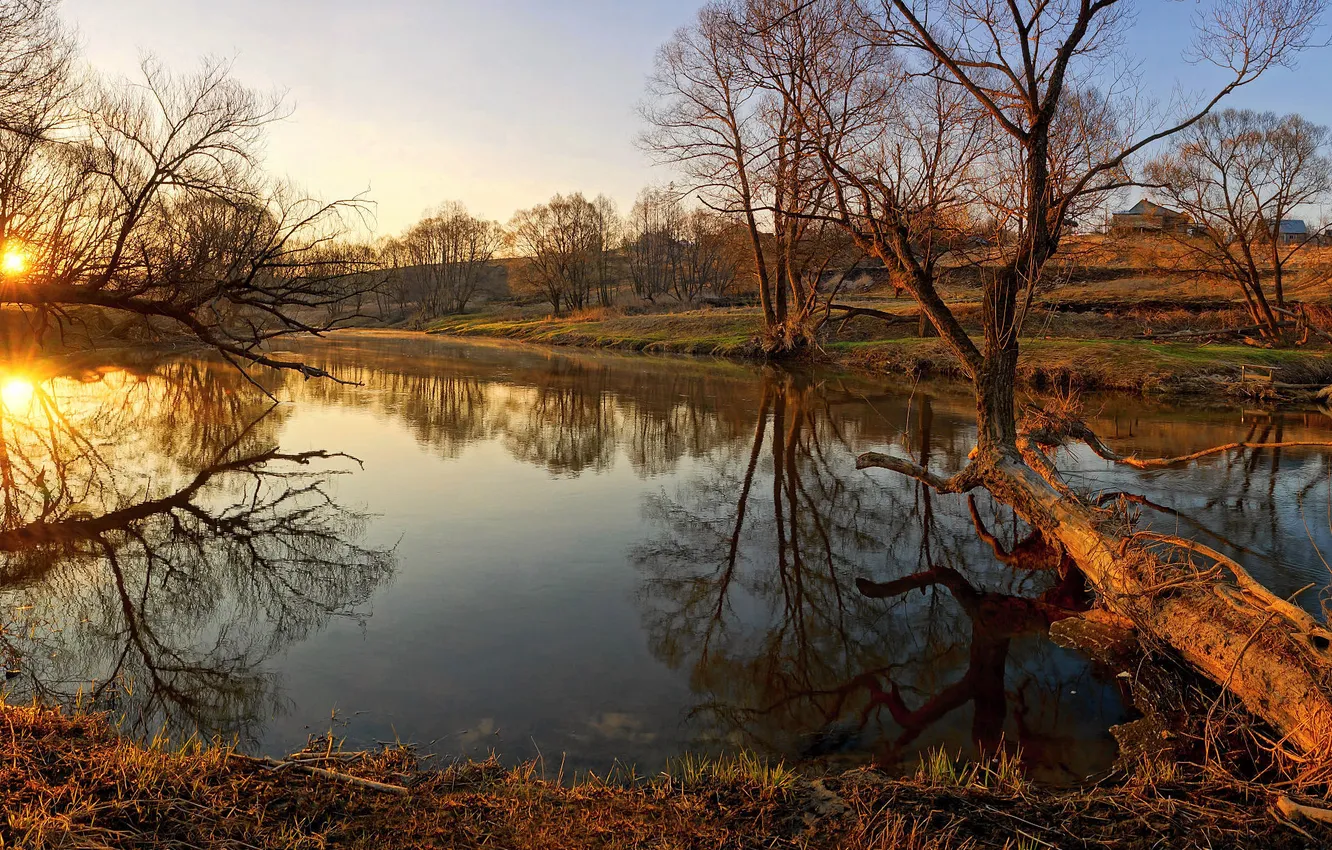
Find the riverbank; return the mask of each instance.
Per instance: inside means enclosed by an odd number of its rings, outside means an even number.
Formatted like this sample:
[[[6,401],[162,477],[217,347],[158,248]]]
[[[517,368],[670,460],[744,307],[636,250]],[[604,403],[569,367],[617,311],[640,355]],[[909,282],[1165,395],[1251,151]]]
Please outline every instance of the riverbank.
[[[1235,344],[1204,344],[1137,339],[1045,337],[1024,339],[1018,380],[1035,390],[1069,387],[1085,390],[1116,391],[1142,394],[1287,398],[1311,397],[1314,389],[1332,383],[1332,353],[1319,349],[1273,350]],[[454,336],[508,339],[545,344],[738,358],[760,358],[761,317],[751,307],[637,315],[624,315],[591,311],[568,318],[536,317],[498,313],[450,317],[432,324],[427,332]],[[903,336],[891,338],[828,340],[814,357],[842,366],[876,373],[918,377],[962,377],[959,361],[939,339]],[[1241,382],[1241,370],[1250,365],[1271,369],[1271,382]]]
[[[1050,847],[1111,848],[1199,847],[1280,850],[1328,845],[1332,830],[1307,822],[1293,824],[1272,811],[1276,796],[1255,785],[1140,778],[1078,790],[1043,789],[1024,781],[1010,759],[975,768],[933,758],[911,779],[894,779],[869,769],[815,777],[750,758],[716,762],[684,760],[657,777],[579,778],[573,781],[537,764],[508,769],[491,760],[427,769],[408,748],[346,754],[327,738],[279,763],[266,763],[222,746],[140,746],[117,736],[102,715],[69,716],[53,710],[0,705],[0,789],[6,818],[0,826],[6,847],[442,847],[877,848],[896,850],[972,850]]]

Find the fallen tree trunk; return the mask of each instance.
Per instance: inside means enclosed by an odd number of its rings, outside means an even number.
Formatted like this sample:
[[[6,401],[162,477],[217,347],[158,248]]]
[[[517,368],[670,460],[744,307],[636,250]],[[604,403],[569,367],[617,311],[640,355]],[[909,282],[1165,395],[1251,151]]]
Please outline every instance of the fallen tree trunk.
[[[1027,522],[1063,547],[1107,609],[1133,622],[1142,637],[1169,647],[1198,671],[1237,697],[1250,712],[1270,724],[1281,738],[1273,743],[1317,766],[1332,766],[1332,634],[1305,612],[1274,595],[1240,571],[1232,581],[1221,578],[1221,570],[1234,562],[1199,569],[1196,544],[1174,550],[1190,557],[1172,558],[1156,553],[1149,544],[1175,540],[1123,533],[1106,527],[1106,518],[1068,490],[1034,446],[1023,446],[1025,457],[1012,453],[977,457],[963,472],[945,479],[897,458],[871,453],[859,457],[858,468],[879,467],[902,472],[946,492],[959,492],[982,486],[1018,513]]]
[[[919,321],[918,313],[907,316],[900,315],[872,308],[860,307],[831,303],[826,306],[829,314],[833,311],[843,312],[842,322],[858,316],[870,317],[890,324],[910,323]]]
[[[1222,328],[1207,330],[1173,332],[1161,334],[1157,334],[1150,332],[1143,333],[1140,338],[1144,339],[1161,341],[1228,336],[1244,336],[1261,332],[1269,328],[1263,325],[1250,325],[1236,328]],[[1275,327],[1282,328],[1294,327],[1296,322],[1279,322]]]
[[[1106,534],[1089,509],[1064,497],[1023,463],[1005,463],[996,471],[1014,491],[1011,496],[1019,505],[1025,500],[1054,519],[1053,532],[1109,609],[1133,621],[1141,632],[1164,642],[1199,671],[1238,697],[1250,712],[1270,723],[1295,748],[1309,756],[1332,757],[1332,635],[1308,615],[1251,581],[1243,587],[1198,573],[1191,561],[1170,563],[1141,546],[1133,546],[1133,538]]]

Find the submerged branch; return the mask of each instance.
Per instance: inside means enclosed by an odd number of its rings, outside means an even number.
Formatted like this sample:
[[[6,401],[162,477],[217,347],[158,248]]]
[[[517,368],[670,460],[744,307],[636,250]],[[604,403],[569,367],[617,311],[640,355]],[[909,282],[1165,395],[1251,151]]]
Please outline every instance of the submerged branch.
[[[1096,454],[1104,459],[1145,470],[1162,469],[1180,466],[1205,457],[1241,450],[1251,450],[1297,448],[1305,447],[1314,448],[1332,448],[1332,441],[1237,442],[1208,448],[1185,455],[1173,457],[1141,458],[1132,455],[1126,456],[1116,453],[1092,435],[1095,442],[1084,440]]]
[[[1261,442],[1240,441],[1211,447],[1180,456],[1147,458],[1121,454],[1106,444],[1093,430],[1080,420],[1073,418],[1062,418],[1055,420],[1038,410],[1037,414],[1048,419],[1026,433],[1025,438],[1031,442],[1048,446],[1062,445],[1070,439],[1085,443],[1099,458],[1143,470],[1165,469],[1184,465],[1203,458],[1233,451],[1295,448],[1332,448],[1332,441],[1295,441]]]

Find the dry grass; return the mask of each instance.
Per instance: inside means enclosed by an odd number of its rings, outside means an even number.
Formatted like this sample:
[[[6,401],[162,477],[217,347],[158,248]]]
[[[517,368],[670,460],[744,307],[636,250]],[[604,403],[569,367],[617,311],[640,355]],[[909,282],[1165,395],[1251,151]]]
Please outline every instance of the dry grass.
[[[624,315],[619,309],[599,306],[592,306],[579,309],[568,314],[565,318],[570,322],[583,322],[604,321]]]
[[[818,778],[751,756],[715,761],[684,759],[652,779],[586,777],[571,783],[544,776],[536,764],[507,769],[492,760],[425,771],[408,749],[344,754],[328,739],[316,741],[300,757],[325,769],[409,788],[407,797],[379,792],[293,769],[272,769],[220,746],[142,747],[116,737],[100,716],[67,716],[55,711],[3,705],[0,738],[0,846],[32,848],[478,847],[845,848],[856,850],[962,850],[1037,848],[1305,848],[1311,839],[1269,813],[1270,797],[1264,790],[1236,783],[1191,784],[1172,777],[1078,790],[1039,789],[1022,778],[1015,759],[1005,756],[977,766],[931,755],[915,779],[895,780],[869,769]],[[1319,841],[1316,826],[1301,827]]]
[[[688,792],[670,784],[624,785],[587,778],[571,786],[543,779],[534,765],[507,770],[495,762],[463,763],[440,770],[422,770],[414,754],[404,748],[374,753],[345,753],[322,741],[305,754],[317,764],[337,772],[411,788],[407,798],[361,788],[321,776],[286,769],[272,770],[225,747],[139,747],[114,735],[99,716],[67,717],[51,710],[3,707],[0,779],[4,818],[0,823],[0,846],[25,848],[172,847],[446,847],[727,846],[737,830],[780,836],[786,828],[779,821],[789,790],[760,784],[744,774],[704,782]]]

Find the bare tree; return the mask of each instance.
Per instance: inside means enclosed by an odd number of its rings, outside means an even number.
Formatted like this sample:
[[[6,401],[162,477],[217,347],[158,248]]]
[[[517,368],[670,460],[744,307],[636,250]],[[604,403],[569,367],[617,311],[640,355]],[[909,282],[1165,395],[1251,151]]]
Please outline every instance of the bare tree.
[[[705,294],[724,295],[732,288],[737,275],[736,264],[728,243],[729,222],[725,216],[706,209],[694,209],[684,216],[684,230],[679,252],[679,267],[675,277],[675,294],[680,301],[691,301]]]
[[[76,54],[76,41],[60,21],[55,0],[5,0],[0,5],[0,128],[8,133],[34,140],[42,140],[60,119],[68,117],[68,100],[77,88],[73,67]]]
[[[625,246],[628,271],[634,292],[638,297],[651,302],[675,289],[675,275],[678,262],[678,248],[682,233],[681,211],[675,194],[671,190],[649,187],[640,192],[628,219]]]
[[[447,202],[431,212],[404,234],[401,241],[407,260],[421,278],[424,285],[421,295],[421,309],[428,315],[464,312],[490,266],[492,260],[505,241],[506,235],[498,223],[473,217],[460,202]]]
[[[1156,541],[1165,551],[1148,550],[1141,538],[1120,537],[1064,480],[1042,447],[1082,438],[1116,461],[1138,462],[1115,454],[1071,418],[1033,413],[1020,434],[1015,394],[1021,333],[1036,288],[1076,213],[1132,179],[1127,170],[1147,147],[1197,124],[1228,94],[1274,66],[1289,63],[1312,40],[1324,8],[1323,0],[1217,0],[1197,15],[1190,57],[1217,67],[1228,77],[1212,97],[1166,117],[1133,100],[1132,77],[1116,65],[1132,19],[1123,0],[1063,0],[1035,5],[950,3],[942,7],[912,0],[752,0],[711,4],[665,49],[654,91],[666,97],[656,117],[663,150],[751,212],[759,207],[754,190],[741,195],[756,161],[795,173],[816,162],[825,183],[795,194],[811,203],[772,203],[793,220],[822,219],[840,224],[861,249],[896,271],[975,386],[978,442],[965,467],[947,477],[897,456],[868,452],[858,464],[898,471],[947,493],[986,488],[1037,530],[1062,546],[1107,604],[1226,687],[1285,735],[1287,746],[1324,755],[1332,738],[1332,698],[1322,684],[1332,667],[1332,634],[1295,606],[1273,596],[1218,552],[1205,554],[1244,586],[1244,600],[1203,583],[1165,596],[1145,591],[1174,576],[1185,582],[1197,574],[1180,552],[1199,553],[1198,545],[1175,537]],[[941,271],[929,246],[945,242],[956,221],[1001,221],[1005,234],[980,265],[982,338],[973,340],[940,294]],[[776,92],[783,133],[759,133],[753,102]],[[1270,625],[1271,636],[1256,643],[1250,637]],[[901,138],[909,145],[909,156],[898,156]]]
[[[652,128],[642,139],[643,146],[663,160],[678,165],[705,201],[742,219],[747,232],[755,282],[766,325],[774,326],[777,321],[772,293],[773,284],[763,248],[762,213],[758,175],[766,145],[758,108],[760,92],[739,48],[741,32],[734,14],[736,5],[713,2],[701,9],[696,25],[680,30],[658,53],[656,68],[648,83],[648,101],[643,113]]]
[[[649,301],[669,292],[681,303],[691,302],[706,293],[725,294],[734,284],[739,273],[730,238],[731,222],[727,217],[706,208],[687,210],[678,194],[670,190],[650,187],[640,193],[631,213],[625,247],[629,275],[636,295]]]
[[[600,306],[608,308],[614,306],[615,296],[619,281],[617,263],[618,249],[622,240],[623,223],[613,200],[604,195],[598,195],[592,202],[592,226],[594,233],[591,262]]]
[[[1178,135],[1171,151],[1147,165],[1147,177],[1171,203],[1190,215],[1197,226],[1192,238],[1180,240],[1189,250],[1189,256],[1220,277],[1234,282],[1244,295],[1252,321],[1269,341],[1279,342],[1285,338],[1281,313],[1286,307],[1284,286],[1287,264],[1318,232],[1283,241],[1279,226],[1288,217],[1332,192],[1332,161],[1326,153],[1329,128],[1313,124],[1300,116],[1227,109],[1204,117]],[[1266,292],[1270,277],[1272,298]]]
[[[603,218],[596,206],[579,193],[568,195],[556,195],[547,203],[516,213],[509,227],[514,249],[528,261],[521,272],[549,301],[555,314],[586,306],[594,282],[602,272],[599,264],[607,250],[604,241]]]
[[[0,6],[0,237],[9,260],[0,301],[34,310],[40,328],[81,308],[94,308],[140,318],[146,332],[184,332],[214,347],[234,362],[300,369],[302,365],[265,354],[265,342],[284,333],[319,333],[353,320],[364,295],[377,284],[365,257],[344,251],[343,234],[364,208],[359,202],[318,203],[262,172],[258,157],[267,127],[288,114],[280,98],[260,95],[236,83],[226,62],[207,60],[195,74],[176,75],[145,59],[138,81],[78,83],[72,74],[73,48],[45,0],[12,0]]]
[[[409,252],[401,237],[383,237],[373,245],[373,255],[375,266],[383,272],[384,282],[377,294],[398,310],[406,312],[414,296],[413,278],[407,271],[412,264]],[[386,308],[382,308],[381,315],[387,316],[390,311]]]
[[[744,221],[749,237],[755,278],[765,321],[765,348],[771,355],[797,351],[811,342],[820,281],[831,265],[847,262],[845,241],[826,217],[818,214],[826,203],[828,187],[801,114],[807,102],[825,94],[802,78],[780,91],[764,61],[775,60],[769,38],[774,28],[754,28],[742,2],[712,2],[701,11],[696,27],[682,30],[659,53],[656,70],[649,84],[651,103],[644,114],[653,127],[643,144],[662,159],[682,167],[704,204]]]

